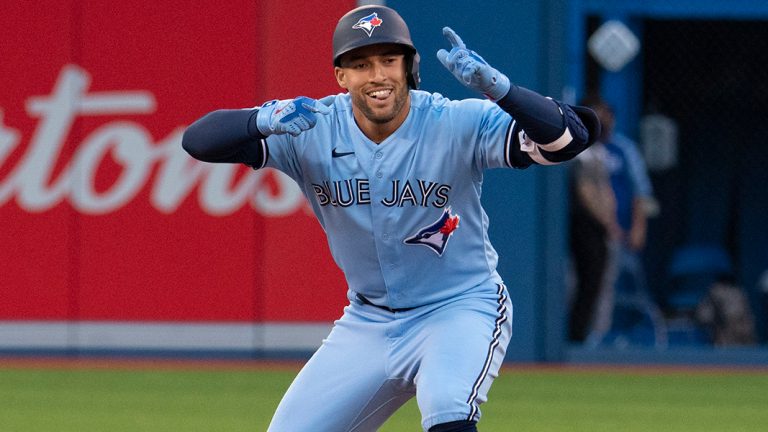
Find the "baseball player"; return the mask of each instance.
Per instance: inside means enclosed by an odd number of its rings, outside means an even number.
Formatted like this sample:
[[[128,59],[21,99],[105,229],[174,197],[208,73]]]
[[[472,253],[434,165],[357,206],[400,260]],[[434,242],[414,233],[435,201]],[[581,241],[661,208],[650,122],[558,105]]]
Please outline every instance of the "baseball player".
[[[425,432],[475,432],[481,406],[500,367],[512,332],[512,308],[507,289],[496,270],[497,255],[487,236],[488,219],[479,201],[485,168],[524,168],[534,164],[549,165],[567,161],[591,144],[600,126],[590,109],[572,107],[517,86],[467,46],[449,27],[442,30],[452,47],[437,53],[438,59],[460,82],[484,95],[485,99],[449,100],[440,95],[419,90],[419,56],[403,19],[392,9],[382,6],[364,6],[350,11],[339,20],[333,37],[334,74],[344,93],[316,100],[305,97],[271,101],[252,109],[214,111],[192,124],[184,135],[183,146],[194,158],[211,162],[243,163],[257,169],[270,166],[287,174],[299,184],[326,233],[333,258],[346,276],[348,305],[326,339],[297,376],[274,414],[269,432],[356,432],[377,430],[404,402],[416,396]]]

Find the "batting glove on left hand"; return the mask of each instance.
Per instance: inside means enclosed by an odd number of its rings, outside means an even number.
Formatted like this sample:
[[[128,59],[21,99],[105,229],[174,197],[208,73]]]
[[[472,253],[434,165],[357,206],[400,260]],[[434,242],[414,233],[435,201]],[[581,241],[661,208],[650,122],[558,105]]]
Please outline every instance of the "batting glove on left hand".
[[[314,127],[317,121],[317,114],[327,114],[331,112],[331,108],[320,101],[303,96],[300,96],[294,99],[284,100],[273,100],[265,103],[260,107],[256,117],[256,125],[259,131],[266,136],[274,134],[283,134],[287,133],[293,136],[297,136],[302,132]]]
[[[504,97],[510,89],[510,81],[505,75],[492,67],[477,53],[468,49],[459,36],[450,27],[443,27],[443,33],[453,47],[449,52],[441,48],[437,53],[438,60],[461,82],[466,86],[482,93],[487,97],[495,102]]]

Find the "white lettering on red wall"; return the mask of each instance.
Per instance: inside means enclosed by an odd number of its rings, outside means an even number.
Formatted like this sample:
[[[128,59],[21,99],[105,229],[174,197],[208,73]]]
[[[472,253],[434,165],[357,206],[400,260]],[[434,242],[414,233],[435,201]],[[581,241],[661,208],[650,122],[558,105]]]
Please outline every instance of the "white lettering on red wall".
[[[247,205],[264,216],[286,216],[303,208],[304,201],[298,186],[287,176],[271,170],[254,171],[236,178],[237,165],[227,164],[207,164],[194,161],[180,148],[183,126],[174,129],[156,143],[148,130],[139,123],[122,119],[121,116],[152,115],[158,108],[154,94],[145,90],[118,90],[106,92],[89,92],[91,77],[87,71],[75,65],[66,65],[62,69],[48,96],[30,96],[25,103],[26,114],[38,121],[25,152],[6,177],[0,180],[0,207],[13,199],[24,210],[34,213],[44,212],[64,201],[68,202],[78,211],[87,214],[106,214],[118,210],[136,198],[149,183],[151,204],[158,212],[171,213],[198,188],[197,202],[207,214],[219,216],[230,214]],[[53,178],[54,166],[60,162],[61,150],[69,138],[72,126],[77,117],[97,116],[105,118],[105,122],[82,139],[69,161],[65,161],[64,169]],[[5,124],[0,107],[0,166],[4,164],[10,154],[26,138],[10,125]],[[97,191],[94,185],[96,172],[108,154],[120,165],[122,171],[117,179],[107,190]],[[262,180],[269,175],[276,184],[277,193]]]

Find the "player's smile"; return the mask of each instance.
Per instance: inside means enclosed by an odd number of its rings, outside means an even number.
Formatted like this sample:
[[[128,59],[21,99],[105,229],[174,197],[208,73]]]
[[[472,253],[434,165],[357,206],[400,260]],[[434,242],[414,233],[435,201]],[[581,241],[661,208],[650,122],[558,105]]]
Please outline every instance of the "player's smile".
[[[380,122],[381,115],[376,115],[372,113],[372,109],[384,109],[391,105],[391,96],[393,92],[393,87],[385,88],[377,86],[372,90],[363,91],[368,97],[366,101],[367,110],[363,109],[366,116],[370,120],[376,122]],[[389,115],[383,114],[384,119],[391,117]]]
[[[388,124],[392,121],[392,126],[398,127],[407,114],[403,109],[408,101],[408,91],[404,81],[401,85],[385,88],[378,86],[369,91],[354,92],[350,90],[354,105],[364,117],[368,121],[375,124],[384,125]],[[356,116],[359,124],[361,120]]]
[[[376,99],[382,100],[387,98],[391,95],[392,91],[392,89],[383,89],[381,90],[377,90],[371,91],[367,93],[369,97]]]
[[[359,107],[367,119],[375,123],[386,123],[395,118],[402,108],[404,104],[403,95],[396,93],[395,87],[384,87],[378,85],[371,90],[364,90],[363,92],[367,97],[364,101]],[[355,102],[362,102],[357,100]]]

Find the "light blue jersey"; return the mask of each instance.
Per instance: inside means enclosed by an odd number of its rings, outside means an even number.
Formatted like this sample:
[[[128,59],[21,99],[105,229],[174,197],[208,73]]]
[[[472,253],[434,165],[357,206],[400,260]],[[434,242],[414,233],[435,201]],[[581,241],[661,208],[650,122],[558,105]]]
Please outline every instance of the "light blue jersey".
[[[407,120],[390,136],[378,145],[366,137],[355,123],[349,94],[336,95],[331,114],[319,116],[316,126],[298,136],[272,135],[267,138],[268,154],[266,165],[286,173],[299,184],[326,232],[333,257],[346,276],[349,289],[364,296],[375,304],[394,308],[409,308],[439,302],[466,292],[486,282],[501,282],[496,270],[497,254],[488,238],[488,219],[480,201],[484,169],[511,166],[509,148],[514,120],[496,104],[480,99],[453,101],[433,93],[410,90],[411,106]]]

